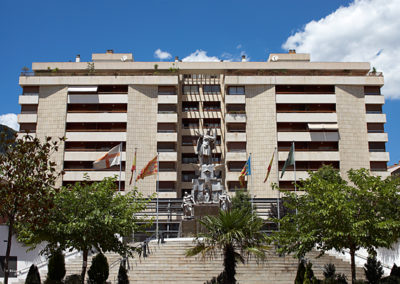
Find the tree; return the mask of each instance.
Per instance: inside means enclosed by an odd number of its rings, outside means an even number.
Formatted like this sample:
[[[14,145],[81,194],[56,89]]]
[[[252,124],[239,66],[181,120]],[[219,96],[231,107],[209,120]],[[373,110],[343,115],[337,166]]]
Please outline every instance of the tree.
[[[232,209],[245,209],[249,212],[252,212],[254,209],[252,205],[251,198],[250,194],[242,189],[240,189],[236,191],[235,194],[232,199]]]
[[[141,193],[136,190],[131,191],[123,195],[116,192],[115,178],[106,178],[98,182],[83,181],[62,188],[54,198],[54,208],[51,210],[47,226],[40,230],[33,231],[25,230],[20,232],[20,238],[24,243],[33,247],[44,241],[49,242],[42,252],[47,253],[57,250],[82,250],[83,256],[81,279],[84,284],[87,265],[87,259],[89,251],[94,248],[103,253],[110,251],[130,256],[135,252],[136,248],[127,243],[123,242],[121,236],[130,236],[135,232],[141,231],[144,227],[145,220],[136,216],[138,212],[144,212],[150,199],[144,199]]]
[[[199,233],[196,239],[196,245],[185,253],[188,256],[193,256],[201,253],[204,258],[207,255],[214,257],[216,253],[222,251],[224,256],[223,284],[232,284],[236,283],[235,277],[237,260],[244,262],[245,257],[248,257],[250,254],[262,259],[264,258],[267,247],[265,234],[261,232],[263,221],[259,218],[250,213],[245,209],[233,209],[225,212],[220,211],[218,216],[207,216],[199,221],[205,229],[206,233]]]
[[[43,144],[39,139],[29,136],[25,136],[21,139],[16,139],[15,134],[12,139],[7,139],[6,135],[0,135],[0,142],[1,147],[4,151],[0,156],[0,216],[6,220],[8,227],[7,245],[4,264],[4,284],[8,284],[9,270],[8,272],[9,259],[12,242],[12,236],[16,229],[21,223],[32,229],[36,229],[46,224],[48,213],[53,204],[53,197],[55,192],[54,187],[58,174],[56,170],[56,164],[49,159],[52,153],[58,150],[59,143],[63,140],[51,141],[50,137],[45,138]]]
[[[118,284],[129,284],[129,280],[128,278],[127,271],[123,265],[121,264],[119,268],[118,275]]]
[[[88,283],[91,284],[105,284],[107,279],[108,279],[109,273],[109,267],[107,259],[102,253],[99,253],[93,258],[91,266],[88,271],[88,275],[89,279]]]
[[[380,261],[377,261],[376,256],[369,256],[367,259],[367,263],[365,263],[364,268],[365,275],[367,280],[369,284],[376,284],[380,283],[380,281],[384,273],[383,268]]]
[[[41,281],[39,271],[37,266],[33,264],[32,264],[28,272],[27,277],[25,281],[25,284],[41,284]]]
[[[282,230],[273,234],[271,238],[278,244],[280,253],[291,253],[300,258],[315,247],[323,254],[327,250],[335,249],[342,252],[346,249],[350,251],[351,261],[352,282],[356,280],[355,267],[355,254],[358,249],[365,247],[372,255],[378,247],[390,248],[400,235],[400,179],[389,177],[385,179],[371,175],[367,169],[352,170],[348,171],[348,177],[350,184],[341,177],[338,171],[329,166],[325,166],[315,172],[309,172],[310,177],[300,184],[299,190],[304,192],[303,196],[290,192],[285,192],[286,206],[290,209],[285,217],[280,220]]]
[[[63,254],[62,251],[58,250],[53,253],[52,254],[49,259],[48,264],[48,272],[47,276],[46,283],[62,283],[62,279],[63,279],[66,273],[65,264],[65,259]]]

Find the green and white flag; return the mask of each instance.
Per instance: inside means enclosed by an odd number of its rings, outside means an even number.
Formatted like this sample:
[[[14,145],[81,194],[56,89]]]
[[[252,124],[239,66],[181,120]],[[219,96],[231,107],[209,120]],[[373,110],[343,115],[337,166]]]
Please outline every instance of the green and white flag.
[[[282,169],[281,178],[282,178],[285,172],[287,167],[293,165],[294,165],[295,162],[294,157],[294,142],[292,142],[292,145],[289,153],[288,156],[287,160],[286,160],[284,165]]]

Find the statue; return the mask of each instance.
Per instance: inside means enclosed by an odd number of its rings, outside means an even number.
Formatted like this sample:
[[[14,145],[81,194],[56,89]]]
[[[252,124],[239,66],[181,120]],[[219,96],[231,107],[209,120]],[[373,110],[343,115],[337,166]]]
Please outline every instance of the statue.
[[[192,218],[193,214],[193,209],[194,201],[192,196],[186,192],[183,198],[183,204],[182,204],[184,216],[187,219]]]
[[[228,210],[231,204],[231,200],[229,195],[224,192],[224,193],[219,196],[219,200],[220,208],[221,210],[226,211]]]
[[[216,135],[216,131],[212,131],[211,129],[208,129],[206,134],[203,135],[198,132],[197,133],[199,136],[197,143],[197,152],[200,165],[205,164],[212,164],[212,153],[215,147],[215,144],[217,136]]]

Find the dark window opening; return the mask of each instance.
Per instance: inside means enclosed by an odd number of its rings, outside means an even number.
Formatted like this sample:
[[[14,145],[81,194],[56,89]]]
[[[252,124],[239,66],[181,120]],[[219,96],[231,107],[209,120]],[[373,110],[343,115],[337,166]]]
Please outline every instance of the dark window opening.
[[[83,142],[76,142],[66,141],[65,144],[65,151],[77,151],[98,152],[105,152],[120,144],[119,142],[110,142],[106,141],[98,142],[91,142],[87,141]],[[126,142],[122,142],[122,151],[126,151]]]
[[[184,112],[199,111],[199,102],[187,101],[183,101],[182,104],[182,111]]]
[[[245,87],[243,86],[232,86],[228,87],[228,95],[245,95]]]
[[[277,85],[275,86],[276,90],[276,93],[279,94],[334,94],[335,92],[335,86],[333,85]]]

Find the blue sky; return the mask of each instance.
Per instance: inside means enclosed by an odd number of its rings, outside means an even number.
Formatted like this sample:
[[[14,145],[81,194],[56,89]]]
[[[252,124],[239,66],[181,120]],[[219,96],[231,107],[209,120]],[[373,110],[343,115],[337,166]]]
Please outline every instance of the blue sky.
[[[0,6],[0,31],[1,39],[0,50],[2,66],[0,73],[2,101],[0,105],[0,115],[19,112],[18,97],[21,91],[18,85],[18,77],[22,67],[30,67],[33,61],[73,61],[76,54],[80,54],[83,62],[90,60],[91,53],[113,49],[117,52],[132,52],[136,61],[160,61],[155,55],[156,49],[181,58],[200,55],[222,59],[236,60],[244,53],[253,61],[265,61],[270,52],[286,52],[291,46],[301,52],[311,52],[311,60],[332,61],[350,60],[355,61],[370,61],[378,70],[384,72],[386,85],[383,91],[387,99],[384,109],[387,115],[386,129],[389,134],[388,149],[391,155],[391,164],[400,160],[400,148],[396,147],[399,140],[400,94],[397,89],[400,84],[400,66],[393,55],[400,50],[400,22],[398,18],[400,6],[397,0],[331,0],[327,1],[315,0],[300,1],[296,0],[269,1],[265,0],[199,1],[175,0],[119,1],[74,1],[34,1],[2,0]],[[194,54],[198,49],[204,52]]]

